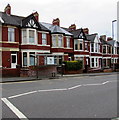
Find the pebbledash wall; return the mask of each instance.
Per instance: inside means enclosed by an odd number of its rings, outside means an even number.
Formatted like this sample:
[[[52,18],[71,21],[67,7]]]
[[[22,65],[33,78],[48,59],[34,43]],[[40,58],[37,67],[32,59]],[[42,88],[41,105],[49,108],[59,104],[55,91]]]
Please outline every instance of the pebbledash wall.
[[[54,65],[61,65],[62,61],[81,60],[83,61],[83,69],[87,65],[92,69],[100,69],[104,67],[102,63],[104,58],[106,59],[106,62],[112,57],[117,59],[118,55],[119,54],[115,53],[115,56],[107,53],[103,55],[103,45],[100,39],[99,37],[98,39],[98,34],[91,34],[90,36],[88,28],[82,29],[76,29],[76,25],[72,24],[69,28],[66,28],[60,27],[60,21],[58,18],[53,20],[52,24],[40,22],[39,18],[39,14],[36,12],[26,17],[17,16],[11,14],[11,6],[8,4],[5,8],[4,12],[0,12],[0,51],[2,55],[0,58],[0,68],[1,66],[0,71],[1,72],[3,77],[16,76],[29,76],[36,75],[36,73],[31,73],[33,69],[34,68],[30,66],[35,66],[37,65],[42,67],[47,65],[47,67],[43,68],[44,72],[44,74],[47,74],[52,72],[55,73],[56,71],[56,66]],[[47,68],[47,73],[44,69],[45,68]],[[106,44],[109,41],[105,40]],[[40,71],[43,71],[42,70],[40,67]],[[110,46],[112,47],[111,43]],[[117,61],[114,62],[117,63]],[[105,68],[107,64],[106,63]]]

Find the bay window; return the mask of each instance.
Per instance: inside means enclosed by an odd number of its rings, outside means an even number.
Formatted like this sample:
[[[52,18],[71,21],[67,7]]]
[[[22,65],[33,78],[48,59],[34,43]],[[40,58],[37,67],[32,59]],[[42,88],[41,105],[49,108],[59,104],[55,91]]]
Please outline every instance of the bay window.
[[[94,68],[99,67],[99,58],[91,58],[91,67]]]
[[[75,46],[74,47],[75,50],[78,50],[78,40],[75,40],[74,43]]]
[[[22,32],[22,44],[37,44],[37,37],[36,30],[32,29],[23,29]]]
[[[56,39],[56,35],[53,35],[52,38],[52,46],[55,47],[57,46],[56,42],[57,40]]]
[[[63,36],[61,35],[52,35],[52,47],[59,47],[59,48],[63,47]]]
[[[34,44],[35,42],[34,34],[34,30],[29,30],[29,43]]]
[[[80,50],[83,50],[83,41],[80,41],[80,45],[79,43],[80,47]]]
[[[62,35],[58,35],[58,47],[62,47],[63,46],[62,39]]]
[[[35,52],[30,52],[29,55],[30,57],[29,58],[30,62],[30,66],[34,66],[35,64]]]
[[[94,52],[94,43],[91,43],[91,52]]]

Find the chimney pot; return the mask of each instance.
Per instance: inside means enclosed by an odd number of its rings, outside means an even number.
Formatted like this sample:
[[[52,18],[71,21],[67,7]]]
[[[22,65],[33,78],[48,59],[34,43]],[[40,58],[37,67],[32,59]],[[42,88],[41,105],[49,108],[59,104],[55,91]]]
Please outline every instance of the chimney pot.
[[[60,26],[60,22],[59,18],[56,18],[55,20],[54,18],[52,24],[55,25]]]
[[[89,34],[89,29],[88,28],[84,28],[83,31],[85,34]]]
[[[33,13],[33,14],[37,21],[39,21],[39,15],[37,11]]]
[[[76,26],[77,25],[73,24],[69,27],[69,29],[74,30],[76,30]]]
[[[6,14],[11,15],[11,7],[9,3],[5,8],[4,11]]]

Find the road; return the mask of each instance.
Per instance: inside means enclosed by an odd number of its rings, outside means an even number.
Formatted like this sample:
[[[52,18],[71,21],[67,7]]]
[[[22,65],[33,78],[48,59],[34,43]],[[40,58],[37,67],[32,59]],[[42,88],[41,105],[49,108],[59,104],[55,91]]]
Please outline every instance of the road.
[[[94,76],[71,77],[67,77],[60,79],[56,79],[48,80],[20,82],[18,84],[17,82],[11,83],[6,83],[2,84],[2,97],[1,99],[3,104],[2,105],[2,114],[3,118],[24,118],[28,119],[33,118],[112,118],[117,116],[117,76],[115,73],[114,75]]]

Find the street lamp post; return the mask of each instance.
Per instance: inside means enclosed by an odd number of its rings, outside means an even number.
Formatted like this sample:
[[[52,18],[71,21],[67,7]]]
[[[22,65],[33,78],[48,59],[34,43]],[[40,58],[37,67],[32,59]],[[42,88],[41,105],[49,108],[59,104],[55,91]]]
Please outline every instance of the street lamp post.
[[[116,22],[117,20],[114,20],[112,21],[112,38],[114,40],[114,22]],[[114,59],[112,54],[112,60],[113,60],[113,70],[114,70]],[[114,48],[113,48],[113,52],[112,53],[114,54]],[[114,47],[114,46],[113,46]]]
[[[113,20],[112,23],[112,37],[114,41],[114,22],[118,21],[117,20]]]

